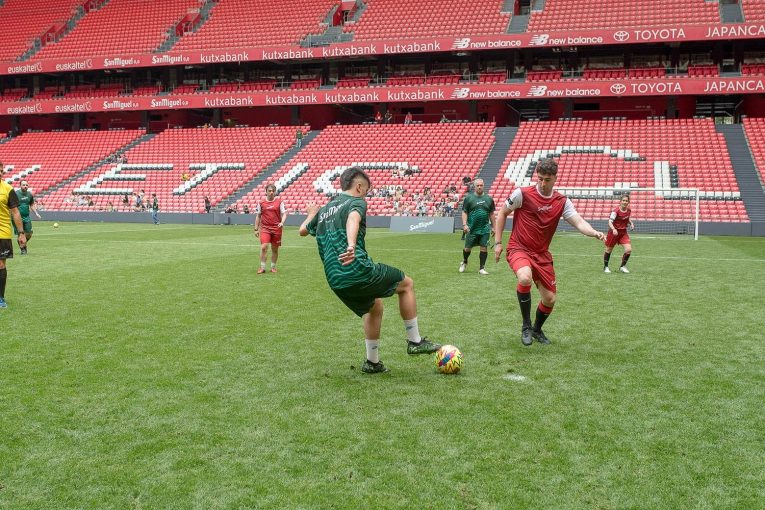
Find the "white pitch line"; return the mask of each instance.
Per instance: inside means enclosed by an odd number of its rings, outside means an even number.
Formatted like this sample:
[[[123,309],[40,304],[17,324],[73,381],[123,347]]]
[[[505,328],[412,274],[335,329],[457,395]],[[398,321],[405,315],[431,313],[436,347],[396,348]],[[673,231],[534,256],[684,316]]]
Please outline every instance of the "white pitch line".
[[[527,377],[519,374],[514,374],[511,373],[503,375],[503,379],[504,379],[516,382],[531,382]]]

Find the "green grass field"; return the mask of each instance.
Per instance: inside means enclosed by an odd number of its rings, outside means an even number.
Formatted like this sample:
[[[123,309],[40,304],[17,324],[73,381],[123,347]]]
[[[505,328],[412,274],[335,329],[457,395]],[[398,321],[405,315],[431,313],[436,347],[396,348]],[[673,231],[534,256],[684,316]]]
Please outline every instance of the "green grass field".
[[[421,331],[435,340],[458,345],[465,354],[465,368],[458,377],[436,374],[431,357],[408,357],[395,297],[387,300],[380,355],[392,373],[371,376],[360,373],[364,349],[360,320],[341,305],[326,285],[313,238],[301,239],[294,228],[286,232],[279,275],[256,275],[258,245],[249,228],[226,226],[64,224],[54,231],[50,223],[36,222],[29,255],[9,260],[8,309],[0,311],[0,509],[295,509],[299,508],[490,509],[765,509],[765,356],[764,329],[765,238],[635,238],[630,275],[601,273],[601,244],[574,234],[560,234],[553,245],[559,284],[558,303],[545,328],[554,345],[522,347],[514,277],[505,263],[487,265],[491,275],[480,277],[475,253],[465,274],[457,273],[461,249],[459,235],[401,235],[373,229],[367,243],[373,258],[400,267],[416,281]]]

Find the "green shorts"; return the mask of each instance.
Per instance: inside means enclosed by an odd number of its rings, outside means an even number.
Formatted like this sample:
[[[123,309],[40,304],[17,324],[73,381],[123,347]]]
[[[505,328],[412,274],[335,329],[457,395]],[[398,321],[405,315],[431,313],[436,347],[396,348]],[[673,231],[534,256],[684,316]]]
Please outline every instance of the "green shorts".
[[[465,237],[465,248],[471,248],[475,246],[487,247],[489,242],[490,233],[480,234],[467,233]]]
[[[369,312],[377,298],[385,298],[393,295],[399,283],[404,279],[405,275],[402,271],[394,267],[379,263],[377,263],[368,281],[356,284],[350,287],[336,289],[332,289],[341,301],[358,316],[360,317]]]
[[[30,218],[26,218],[22,217],[22,221],[25,234],[26,233],[32,233],[32,222]],[[16,235],[18,235],[18,230],[17,230],[15,222],[12,222],[14,233]]]

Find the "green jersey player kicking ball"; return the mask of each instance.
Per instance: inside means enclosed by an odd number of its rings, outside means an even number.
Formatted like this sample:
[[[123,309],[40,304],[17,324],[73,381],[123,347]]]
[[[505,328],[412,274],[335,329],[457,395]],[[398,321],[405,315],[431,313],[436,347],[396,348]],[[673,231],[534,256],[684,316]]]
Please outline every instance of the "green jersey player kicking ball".
[[[374,263],[367,253],[365,245],[367,203],[364,198],[371,187],[370,177],[360,168],[352,166],[343,172],[340,178],[342,192],[321,208],[309,203],[307,217],[300,228],[300,236],[312,235],[316,237],[320,257],[323,263],[327,282],[333,291],[344,304],[363,320],[366,348],[366,360],[361,367],[364,373],[379,373],[388,371],[379,358],[378,348],[383,314],[383,298],[397,294],[399,299],[399,310],[405,326],[408,339],[407,353],[412,355],[436,352],[441,346],[419,335],[416,300],[413,280],[397,268],[379,263]]]

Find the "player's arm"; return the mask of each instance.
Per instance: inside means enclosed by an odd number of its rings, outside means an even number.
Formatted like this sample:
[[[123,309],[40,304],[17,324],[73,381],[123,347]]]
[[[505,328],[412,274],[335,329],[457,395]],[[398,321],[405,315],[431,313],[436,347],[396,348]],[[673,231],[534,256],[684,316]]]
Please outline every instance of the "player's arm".
[[[283,201],[282,203],[281,201],[280,207],[280,211],[282,214],[280,223],[278,225],[279,228],[282,228],[284,225],[288,216],[288,214],[286,206]]]
[[[633,222],[630,218],[629,221],[628,219],[629,223],[630,230],[633,230],[633,232],[635,227]]]
[[[346,232],[348,244],[345,252],[341,253],[338,257],[342,264],[343,265],[349,265],[355,260],[355,251],[361,220],[361,214],[357,211],[354,210],[349,213],[346,223]]]
[[[258,205],[257,203],[255,213],[254,228],[254,232],[258,232],[260,228],[261,218],[261,211],[259,203]]]
[[[310,234],[308,226],[314,219],[319,211],[319,207],[314,203],[308,203],[307,210],[308,213],[306,218],[299,228],[299,232],[300,236],[304,237]]]
[[[37,209],[36,203],[33,196],[32,199],[30,203],[30,208],[34,213],[38,219],[41,219],[41,217]]]
[[[463,231],[467,233],[470,230],[467,221],[468,223],[468,216],[467,211],[463,208],[461,215],[463,226]]]
[[[502,238],[507,218],[514,210],[503,206],[496,215],[495,219],[493,220],[494,234],[495,242],[493,246],[494,248],[495,262],[499,261],[503,248]]]
[[[602,241],[606,240],[606,235],[603,233],[594,229],[589,223],[576,213],[570,216],[565,218],[567,222],[585,236],[592,237],[596,238]]]
[[[618,231],[615,227],[611,218],[610,217],[608,223],[609,229],[612,233],[613,232],[614,236],[618,234]]]

